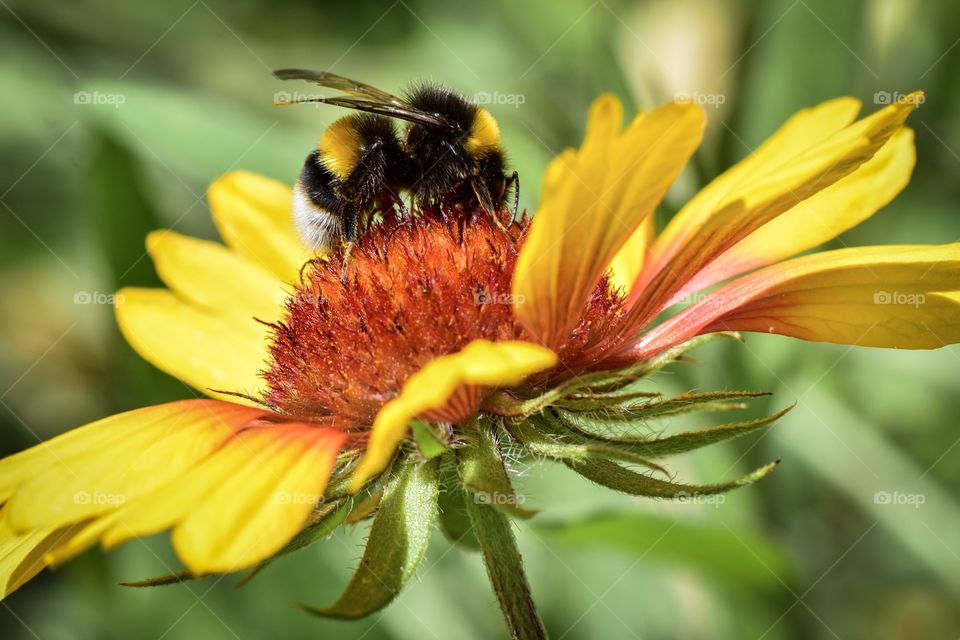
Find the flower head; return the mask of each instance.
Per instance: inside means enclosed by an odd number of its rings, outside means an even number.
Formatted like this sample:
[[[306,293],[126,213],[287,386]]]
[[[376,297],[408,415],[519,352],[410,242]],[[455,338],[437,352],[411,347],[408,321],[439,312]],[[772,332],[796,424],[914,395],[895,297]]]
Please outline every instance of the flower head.
[[[560,154],[547,170],[538,212],[504,227],[481,211],[446,211],[441,204],[372,226],[356,245],[344,272],[341,255],[312,256],[297,236],[291,220],[289,187],[245,172],[229,174],[212,185],[209,202],[226,246],[161,231],[148,237],[148,248],[169,290],[125,289],[116,313],[125,337],[143,357],[209,396],[132,411],[90,424],[0,461],[0,576],[8,594],[46,565],[62,561],[98,541],[109,547],[138,536],[172,528],[174,547],[191,575],[235,571],[318,540],[345,520],[375,516],[362,574],[384,557],[369,549],[405,541],[402,567],[379,593],[359,576],[327,614],[356,617],[386,604],[415,566],[437,513],[438,488],[453,466],[455,496],[483,496],[487,505],[465,504],[479,532],[492,531],[503,512],[519,517],[532,515],[501,495],[513,496],[499,450],[507,445],[564,462],[596,483],[635,494],[662,497],[724,491],[764,476],[771,464],[741,479],[714,485],[689,485],[663,475],[658,459],[763,428],[778,416],[673,436],[613,432],[613,427],[692,409],[729,409],[755,394],[742,392],[693,393],[665,399],[641,382],[705,336],[734,331],[762,331],[811,340],[896,348],[931,348],[960,341],[960,244],[852,248],[792,257],[824,243],[873,214],[904,188],[914,165],[913,133],[903,125],[918,100],[904,100],[857,121],[858,102],[845,97],[799,112],[751,155],[706,186],[657,234],[652,214],[700,142],[705,118],[697,105],[673,103],[640,114],[624,128],[620,101],[604,95],[592,107],[583,144]],[[923,301],[916,305],[890,304],[893,292]],[[671,307],[703,291],[678,313]],[[355,594],[366,583],[363,607]]]

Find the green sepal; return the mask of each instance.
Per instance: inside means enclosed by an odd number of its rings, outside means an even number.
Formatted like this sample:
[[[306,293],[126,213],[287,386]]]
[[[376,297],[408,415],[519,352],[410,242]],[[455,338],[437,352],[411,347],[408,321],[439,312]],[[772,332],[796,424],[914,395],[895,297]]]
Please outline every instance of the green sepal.
[[[643,378],[659,371],[671,363],[685,361],[686,352],[701,345],[717,339],[729,339],[742,340],[738,332],[717,332],[699,336],[666,350],[652,359],[634,364],[617,371],[605,372],[599,372],[577,377],[582,383],[580,393],[598,393],[631,392],[636,390],[636,383],[643,382]]]
[[[490,505],[503,512],[526,520],[537,514],[538,510],[528,509],[521,506],[524,499],[515,493],[494,439],[491,422],[484,420],[476,420],[464,426],[462,434],[466,441],[465,445],[457,450],[458,467],[463,486],[469,494],[465,500]]]
[[[645,390],[626,390],[621,389],[611,392],[583,393],[563,398],[554,403],[554,406],[561,407],[573,411],[586,411],[602,409],[613,407],[624,408],[634,405],[640,400],[658,398],[662,397],[662,393]]]
[[[425,463],[415,460],[408,460],[397,468],[386,489],[372,524],[363,557],[357,570],[344,591],[334,604],[326,608],[319,608],[301,604],[303,609],[315,615],[343,619],[358,619],[380,610],[392,601],[420,564],[428,546],[438,507],[438,474],[439,460],[435,459]]]
[[[118,583],[122,586],[131,587],[150,587],[163,586],[181,583],[201,578],[205,576],[192,574],[190,571],[180,571],[165,575],[138,581],[126,581]]]
[[[416,419],[411,422],[412,431],[419,451],[422,457],[426,460],[430,460],[444,453],[447,449],[447,444],[435,433],[430,424],[418,419]]]
[[[587,460],[585,461],[564,461],[567,466],[586,478],[603,486],[632,495],[671,499],[688,499],[696,497],[719,494],[754,483],[767,475],[780,463],[778,459],[738,479],[724,483],[704,485],[687,484],[661,480],[628,469],[616,463],[606,460]]]
[[[602,443],[588,442],[581,438],[570,438],[556,437],[556,433],[550,426],[544,414],[526,421],[509,422],[507,426],[508,432],[532,454],[563,461],[614,460],[645,466],[669,476],[668,470],[654,460],[623,447],[614,447]]]
[[[736,391],[719,391],[721,392],[685,393],[675,397],[638,403],[635,398],[619,403],[612,401],[607,404],[597,403],[600,409],[591,411],[572,411],[565,408],[558,408],[557,413],[562,420],[581,429],[595,430],[607,433],[611,430],[618,429],[647,420],[698,411],[720,411],[745,408],[744,403],[740,401],[768,395],[770,392]]]
[[[438,524],[447,539],[453,544],[471,551],[480,551],[480,544],[477,539],[467,511],[466,501],[474,499],[464,488],[458,473],[456,456],[452,453],[440,459],[440,489],[438,499],[439,512],[438,517]]]
[[[488,396],[483,405],[484,411],[508,418],[525,418],[539,413],[548,406],[569,403],[570,408],[580,408],[592,401],[608,405],[644,397],[655,397],[660,394],[637,387],[646,383],[644,378],[673,362],[682,361],[685,352],[702,344],[720,338],[741,339],[737,332],[718,332],[696,337],[665,351],[651,360],[637,363],[617,371],[605,371],[583,374],[564,382],[552,389],[534,396],[525,396],[522,391],[497,391]]]
[[[554,429],[549,433],[560,437],[564,435],[571,436],[581,443],[591,443],[630,451],[653,458],[660,458],[685,453],[736,438],[765,429],[793,409],[795,405],[791,405],[774,414],[754,420],[729,423],[702,430],[684,432],[667,436],[653,437],[610,437],[586,430],[560,416],[555,417],[549,412],[544,413],[544,420]]]

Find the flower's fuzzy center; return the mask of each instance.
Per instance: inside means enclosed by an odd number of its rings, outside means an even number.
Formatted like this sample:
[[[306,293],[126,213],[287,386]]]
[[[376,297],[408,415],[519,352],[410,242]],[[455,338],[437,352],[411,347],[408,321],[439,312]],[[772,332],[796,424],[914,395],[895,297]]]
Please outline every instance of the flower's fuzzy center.
[[[359,426],[370,424],[380,408],[399,393],[406,380],[434,358],[458,351],[477,338],[498,341],[531,338],[514,314],[511,282],[519,249],[530,223],[517,221],[505,229],[481,211],[466,215],[459,210],[456,216],[422,215],[401,221],[390,220],[370,227],[355,246],[348,262],[345,281],[341,279],[342,258],[339,254],[307,264],[298,287],[287,303],[286,319],[274,326],[270,363],[264,374],[269,386],[266,401],[285,413],[302,416],[338,415]],[[600,338],[618,314],[620,299],[603,283],[584,313],[580,328],[559,351],[562,370],[576,365],[576,355]]]

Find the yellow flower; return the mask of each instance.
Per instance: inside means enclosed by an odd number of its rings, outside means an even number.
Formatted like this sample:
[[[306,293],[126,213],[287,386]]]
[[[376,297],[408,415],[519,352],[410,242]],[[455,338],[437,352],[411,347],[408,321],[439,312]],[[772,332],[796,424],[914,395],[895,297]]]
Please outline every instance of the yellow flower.
[[[694,336],[728,330],[772,332],[810,340],[896,348],[932,348],[960,341],[960,245],[864,247],[791,257],[828,241],[876,212],[906,185],[914,164],[913,135],[904,123],[918,100],[904,100],[857,121],[858,101],[845,97],[799,112],[757,150],[699,192],[658,235],[652,214],[700,142],[705,116],[696,105],[672,103],[640,114],[624,129],[619,100],[603,95],[592,107],[583,144],[556,157],[544,177],[542,201],[535,215],[502,229],[480,212],[449,219],[428,213],[371,228],[354,249],[346,282],[341,280],[341,257],[314,258],[293,230],[288,186],[249,173],[232,173],[213,183],[208,197],[224,245],[188,238],[169,231],[152,234],[146,244],[168,289],[124,289],[116,310],[122,334],[144,358],[210,397],[141,409],[97,421],[0,461],[0,581],[6,596],[48,564],[64,561],[97,541],[106,546],[171,528],[175,550],[192,575],[234,571],[266,561],[316,518],[323,501],[357,492],[375,480],[397,457],[416,417],[436,425],[443,441],[451,445],[477,414],[530,415],[541,411],[579,380],[648,362]],[[665,321],[651,325],[673,303],[726,281]]]

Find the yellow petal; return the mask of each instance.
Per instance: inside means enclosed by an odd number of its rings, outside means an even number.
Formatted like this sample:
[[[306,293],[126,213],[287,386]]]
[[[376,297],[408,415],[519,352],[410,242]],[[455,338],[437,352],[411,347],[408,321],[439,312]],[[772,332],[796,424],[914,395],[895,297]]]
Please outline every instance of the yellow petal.
[[[638,281],[630,299],[641,299],[629,312],[629,324],[638,329],[654,316],[705,267],[747,236],[803,201],[850,174],[867,161],[899,130],[918,102],[911,100],[892,105],[843,129],[819,144],[761,176],[752,176],[751,181],[736,188],[725,196],[688,242],[682,245],[657,274],[648,282]]]
[[[734,246],[698,275],[684,291],[693,292],[752,269],[771,264],[827,242],[866,219],[888,203],[908,184],[916,159],[912,130],[903,127],[873,157],[848,176],[798,204],[784,214],[774,219]]]
[[[541,206],[561,194],[562,190],[567,183],[566,177],[571,174],[576,162],[577,151],[572,148],[567,148],[555,157],[548,165],[543,177],[541,195]]]
[[[259,374],[268,359],[268,328],[258,324],[234,321],[205,312],[180,300],[168,290],[128,288],[120,291],[117,297],[116,312],[119,327],[129,344],[144,358],[159,368],[208,395],[234,401],[243,401],[218,391],[227,391],[258,395],[265,386]]]
[[[855,118],[860,108],[860,101],[845,97],[831,100],[809,109],[802,110],[791,117],[773,134],[747,157],[723,173],[702,189],[675,215],[660,235],[651,249],[650,262],[646,269],[651,272],[658,271],[680,246],[688,240],[715,210],[722,199],[737,189],[747,186],[754,180],[827,139],[850,124]]]
[[[702,300],[650,331],[632,354],[647,357],[695,335],[723,330],[739,330],[777,333],[807,340],[866,346],[917,349],[935,348],[960,341],[960,243],[944,245],[879,246],[837,250],[805,256],[767,267],[742,277],[710,293]]]
[[[314,257],[296,232],[292,218],[292,190],[281,183],[256,174],[245,172],[231,172],[211,184],[208,194],[214,221],[223,239],[230,247],[273,274],[284,283],[298,282],[299,271],[304,263]]]
[[[653,242],[655,231],[655,216],[650,215],[643,222],[638,230],[631,235],[626,243],[616,255],[610,264],[611,276],[611,285],[625,293],[630,291],[634,282],[642,270],[647,250]]]
[[[301,530],[314,507],[321,498],[336,457],[346,438],[343,432],[301,424],[276,424],[247,429],[229,440],[219,451],[178,479],[140,498],[110,517],[107,526],[101,527],[104,545],[111,547],[132,537],[146,535],[174,526],[173,543],[180,558],[192,572],[198,574],[235,571],[272,556]]]
[[[624,132],[619,130],[622,108],[613,96],[602,96],[593,106],[583,144],[569,166],[570,153],[560,158],[548,177],[549,188],[533,222],[517,262],[513,286],[517,301],[516,312],[529,330],[545,344],[556,347],[562,344],[579,321],[583,307],[612,260],[627,240],[653,211],[700,142],[704,121],[702,110],[694,105],[672,103],[638,116]]]
[[[147,247],[159,275],[169,287],[185,300],[212,314],[230,317],[232,322],[254,324],[256,319],[268,322],[279,320],[283,310],[282,302],[286,297],[281,281],[270,272],[220,244],[188,237],[169,231],[159,231],[148,234]]]
[[[47,552],[72,536],[78,530],[76,526],[59,529],[43,529],[17,534],[0,519],[0,599],[5,598],[33,577],[47,565],[45,558]]]
[[[240,405],[210,400],[186,400],[122,413],[78,428],[0,461],[0,487],[12,494],[5,507],[6,519],[13,530],[22,532],[59,527],[120,508],[130,500],[176,478],[205,458],[241,427],[265,412]]]
[[[181,413],[193,411],[222,411],[224,416],[231,416],[234,409],[249,412],[247,408],[239,408],[232,404],[208,400],[191,400],[174,402],[121,413],[66,432],[40,444],[0,460],[0,493],[8,496],[21,484],[33,477],[62,466],[60,461],[83,455],[88,455],[100,449],[109,449],[113,443],[138,430],[147,430],[176,419]]]
[[[400,395],[386,404],[376,416],[367,448],[351,480],[351,491],[358,491],[367,480],[386,468],[396,449],[406,434],[411,420],[422,413],[442,407],[462,385],[476,385],[487,387],[519,385],[528,375],[554,367],[558,359],[552,351],[531,343],[515,341],[493,343],[485,340],[475,340],[459,352],[434,359],[407,380]]]

